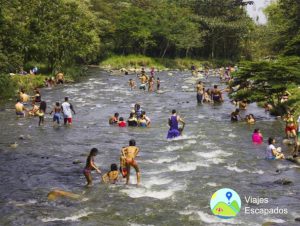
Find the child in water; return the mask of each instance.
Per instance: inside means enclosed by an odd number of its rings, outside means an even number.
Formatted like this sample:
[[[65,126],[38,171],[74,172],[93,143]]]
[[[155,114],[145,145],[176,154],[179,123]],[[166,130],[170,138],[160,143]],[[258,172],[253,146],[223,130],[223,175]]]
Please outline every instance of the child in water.
[[[126,120],[125,122],[123,117],[120,117],[119,119],[118,126],[121,127],[126,127],[127,123],[126,125]]]
[[[94,148],[92,148],[88,157],[87,157],[85,169],[84,169],[83,173],[86,178],[87,182],[87,185],[85,186],[89,187],[92,186],[92,180],[91,171],[96,169],[97,173],[101,174],[101,172],[99,168],[95,165],[94,160],[95,157],[98,153],[98,149]]]
[[[114,184],[118,181],[119,173],[118,169],[117,164],[111,164],[111,170],[103,175],[102,177],[102,181],[105,183],[109,183]]]
[[[256,128],[253,133],[252,136],[252,142],[256,144],[261,144],[263,141],[263,137],[259,129],[257,128]]]

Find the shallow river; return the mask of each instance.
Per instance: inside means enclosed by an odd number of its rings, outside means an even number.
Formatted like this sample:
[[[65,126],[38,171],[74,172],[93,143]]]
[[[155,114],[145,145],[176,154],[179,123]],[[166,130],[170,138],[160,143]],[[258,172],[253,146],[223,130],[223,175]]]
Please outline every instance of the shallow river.
[[[65,96],[69,97],[77,112],[73,119],[73,126],[53,128],[51,116],[47,115],[44,126],[38,127],[38,118],[25,118],[16,119],[12,103],[1,106],[0,117],[1,134],[0,139],[0,210],[0,225],[160,225],[260,225],[264,222],[271,221],[288,225],[296,225],[294,219],[300,215],[300,196],[299,167],[287,161],[265,161],[264,156],[266,145],[256,146],[251,143],[251,135],[255,127],[260,128],[266,140],[268,136],[275,136],[280,144],[283,133],[283,124],[269,116],[254,104],[249,105],[248,113],[252,113],[259,118],[255,126],[250,126],[243,123],[232,124],[229,119],[229,115],[235,108],[225,96],[226,102],[221,105],[197,105],[194,89],[195,81],[191,77],[189,72],[174,72],[172,77],[166,72],[159,73],[163,93],[145,93],[138,90],[130,91],[128,87],[128,79],[136,76],[111,76],[104,72],[93,70],[91,76],[79,83],[42,90],[43,99],[47,101],[49,111],[55,101],[62,101]],[[94,185],[91,189],[83,188],[86,182],[82,172],[87,154],[92,147],[98,148],[100,152],[96,158],[96,164],[105,172],[113,162],[119,163],[119,155],[121,147],[125,146],[131,138],[135,138],[141,151],[137,159],[142,173],[142,185],[138,187],[131,185],[126,187],[123,182],[117,185],[101,185],[99,175],[93,173]],[[234,220],[220,220],[211,214],[209,203],[212,194],[217,190],[225,186],[238,192],[242,200],[242,210]],[[108,118],[115,112],[128,119],[132,104],[140,102],[152,122],[151,128],[121,128],[108,126]],[[247,215],[243,210],[245,206],[256,207],[256,204],[246,204],[243,196],[248,196],[268,198],[268,204],[260,204],[258,208],[288,208],[288,215]],[[184,136],[177,140],[167,141],[166,137],[168,128],[167,121],[172,109],[176,109],[186,122]],[[79,201],[67,200],[47,201],[47,193],[54,188],[58,188],[80,194],[84,197]],[[272,182],[284,177],[294,182],[290,185],[277,185]],[[207,88],[220,83],[217,77],[204,80]],[[16,141],[19,145],[15,150],[8,145]],[[134,171],[130,183],[136,183]],[[73,164],[73,160],[81,160],[82,164]],[[17,139],[24,134],[25,140]]]

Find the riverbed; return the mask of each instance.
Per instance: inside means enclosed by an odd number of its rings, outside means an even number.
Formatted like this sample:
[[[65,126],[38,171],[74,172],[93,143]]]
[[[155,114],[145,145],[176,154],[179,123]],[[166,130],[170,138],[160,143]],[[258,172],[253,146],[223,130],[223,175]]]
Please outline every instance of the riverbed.
[[[161,93],[149,93],[138,90],[130,91],[128,84],[129,78],[137,80],[136,75],[122,76],[112,76],[101,70],[93,69],[90,76],[78,83],[42,89],[42,97],[47,103],[49,112],[56,101],[62,102],[64,97],[68,96],[76,111],[72,127],[52,127],[52,117],[47,114],[44,126],[38,127],[38,118],[16,118],[13,107],[15,103],[8,103],[1,107],[0,116],[1,129],[0,144],[0,190],[0,225],[177,225],[260,225],[264,222],[272,221],[286,225],[296,225],[294,219],[300,215],[300,184],[299,179],[300,167],[287,161],[268,161],[264,160],[266,144],[252,145],[251,134],[256,127],[260,128],[266,141],[269,136],[275,136],[280,147],[284,133],[283,124],[267,114],[255,104],[250,104],[246,113],[253,113],[258,119],[256,125],[248,125],[244,122],[230,123],[230,114],[235,108],[225,94],[225,102],[221,105],[197,104],[194,88],[197,80],[191,77],[190,72],[161,72],[157,74],[161,81]],[[88,189],[84,187],[86,182],[82,172],[87,155],[92,147],[100,149],[95,163],[106,173],[111,163],[119,163],[120,150],[133,137],[140,148],[140,153],[137,159],[142,173],[141,187],[137,187],[134,171],[131,177],[131,185],[125,186],[123,181],[116,185],[108,185],[100,184],[100,175],[93,174],[94,186]],[[242,198],[242,210],[236,218],[228,220],[221,220],[212,215],[209,205],[212,194],[219,189],[226,187],[234,189]],[[152,121],[150,128],[120,128],[108,125],[108,120],[116,111],[127,120],[133,104],[139,102]],[[243,212],[245,206],[256,207],[245,203],[244,196],[248,196],[268,198],[269,204],[260,204],[258,208],[288,208],[288,214],[280,215],[248,215]],[[179,115],[187,122],[183,136],[171,141],[166,140],[168,128],[167,121],[172,109],[176,109]],[[81,194],[83,198],[77,201],[62,199],[52,202],[47,201],[47,193],[55,188]],[[219,84],[221,88],[225,87],[216,76],[203,79],[206,87],[211,87],[215,84]],[[287,185],[279,185],[272,182],[283,178],[290,180],[294,183]],[[18,142],[18,148],[11,148],[10,144]],[[25,139],[19,140],[20,134]],[[81,163],[73,164],[74,160]]]

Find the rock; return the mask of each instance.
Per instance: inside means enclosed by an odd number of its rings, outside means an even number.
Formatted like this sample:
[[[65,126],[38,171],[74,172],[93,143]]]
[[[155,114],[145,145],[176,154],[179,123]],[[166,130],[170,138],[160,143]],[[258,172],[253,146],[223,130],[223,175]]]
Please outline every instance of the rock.
[[[74,199],[79,199],[80,197],[80,195],[65,191],[60,190],[56,190],[56,189],[48,193],[47,197],[49,201],[54,201],[58,198],[62,197]]]
[[[169,76],[173,76],[173,73],[169,72],[168,75]]]
[[[295,222],[296,221],[300,222],[300,217],[296,217],[298,218],[295,218]]]
[[[272,222],[266,222],[261,225],[263,226],[275,226],[280,224],[273,222]]]
[[[15,144],[10,144],[10,147],[13,148],[17,148],[18,146],[17,142],[13,143]]]
[[[24,140],[25,138],[25,136],[24,135],[20,135],[19,138],[20,140]]]
[[[273,182],[276,184],[283,185],[289,185],[293,183],[293,182],[287,179],[283,178],[284,179],[280,179]]]
[[[73,164],[79,164],[83,162],[80,160],[75,160],[74,159]]]

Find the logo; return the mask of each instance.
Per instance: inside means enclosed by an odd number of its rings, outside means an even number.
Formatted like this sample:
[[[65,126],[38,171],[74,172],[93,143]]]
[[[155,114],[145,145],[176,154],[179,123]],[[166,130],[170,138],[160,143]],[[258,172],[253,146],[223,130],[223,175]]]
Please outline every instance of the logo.
[[[224,188],[217,191],[212,195],[210,203],[211,210],[214,215],[220,218],[224,219],[228,219],[236,217],[236,215],[240,212],[241,208],[241,200],[238,194],[233,190],[228,188]]]

